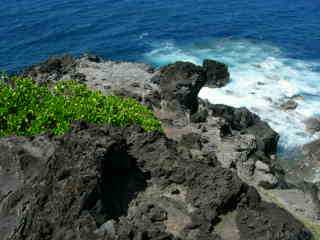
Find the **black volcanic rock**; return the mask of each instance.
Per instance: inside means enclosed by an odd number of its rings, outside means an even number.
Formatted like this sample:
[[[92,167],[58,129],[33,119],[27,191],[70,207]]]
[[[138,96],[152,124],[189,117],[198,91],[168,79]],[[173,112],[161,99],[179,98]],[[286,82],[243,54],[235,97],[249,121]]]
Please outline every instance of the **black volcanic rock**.
[[[279,136],[268,124],[260,119],[260,117],[255,114],[250,112],[247,108],[236,108],[228,106],[221,104],[208,104],[208,107],[211,111],[212,116],[217,117],[221,117],[227,120],[230,125],[232,129],[256,136],[257,142],[257,148],[268,156],[276,153]]]
[[[203,63],[203,69],[205,73],[206,79],[206,85],[209,87],[222,87],[226,85],[228,83],[230,79],[230,75],[228,70],[228,66],[225,64],[217,61],[206,59]]]
[[[301,224],[297,221],[291,218],[290,214],[281,208],[272,203],[261,202],[255,206],[253,206],[249,209],[240,207],[239,213],[236,220],[240,230],[240,240],[278,240],[287,239],[298,240],[311,239],[310,231],[300,229]],[[249,199],[247,200],[249,205],[253,202],[258,199],[255,191],[249,191],[247,196]]]
[[[70,132],[56,138],[48,134],[31,137],[14,137],[0,138],[0,240],[69,240],[182,239],[221,240],[225,237],[219,230],[224,216],[234,215],[233,221],[222,224],[225,231],[233,227],[237,240],[263,239],[288,240],[311,239],[311,233],[290,214],[275,205],[263,202],[254,186],[264,183],[275,186],[276,182],[269,155],[275,152],[278,135],[256,115],[243,108],[238,109],[222,105],[205,104],[196,97],[204,85],[221,86],[227,82],[228,76],[226,66],[214,61],[205,60],[202,67],[190,63],[180,62],[152,71],[145,64],[105,61],[98,57],[87,55],[78,59],[64,57],[50,60],[30,68],[26,73],[40,83],[57,81],[76,76],[76,80],[84,82],[91,88],[98,89],[107,94],[118,94],[132,97],[154,109],[157,116],[161,119],[167,136],[161,133],[147,133],[137,126],[122,128],[75,123]]]
[[[255,135],[257,140],[257,149],[261,150],[262,152],[268,156],[276,154],[277,150],[277,147],[279,139],[279,134],[272,129],[267,123],[260,120],[256,122],[251,126],[244,130],[245,133]]]
[[[208,106],[209,108],[212,112],[212,116],[217,117],[221,117],[227,120],[230,124],[233,129],[237,130],[241,130],[249,127],[253,125],[258,121],[260,121],[259,117],[256,115],[250,112],[248,109],[244,108],[236,108],[229,106],[221,104],[209,104]]]
[[[312,117],[308,119],[305,122],[306,129],[309,133],[314,134],[320,131],[320,117]]]
[[[66,54],[61,57],[51,57],[46,61],[42,63],[34,65],[24,70],[23,75],[27,77],[31,77],[31,78],[40,83],[51,82],[55,82],[61,79],[61,78],[64,74],[69,73],[74,71],[76,61],[75,60],[71,55]],[[74,76],[74,81],[76,76],[77,77],[83,78],[83,76],[75,75]]]
[[[7,227],[2,227],[1,239],[28,240],[61,239],[139,239],[143,238],[156,239],[221,239],[214,230],[220,215],[233,211],[239,211],[239,228],[241,239],[246,239],[248,229],[262,229],[261,224],[267,222],[286,234],[274,239],[302,239],[297,236],[303,236],[309,240],[308,231],[289,214],[278,208],[262,202],[259,197],[251,198],[252,191],[258,196],[254,189],[250,188],[228,169],[223,169],[217,161],[196,161],[188,154],[178,154],[175,143],[158,133],[146,133],[140,128],[135,126],[124,129],[102,126],[89,125],[81,123],[74,126],[71,132],[59,137],[41,136],[33,138],[13,137],[0,139],[1,156],[0,161],[1,169],[6,169],[6,173],[1,173],[1,178],[14,179],[4,192],[3,185],[0,190],[6,195],[0,202],[0,219],[11,219]],[[254,232],[257,239],[269,239],[271,229]]]
[[[167,102],[168,107],[171,109],[176,110],[180,107],[190,110],[192,113],[197,111],[198,107],[198,94],[201,88],[205,85],[206,81],[203,71],[202,67],[186,62],[177,62],[164,67],[160,71],[160,87],[162,95],[162,99]]]
[[[162,99],[166,102],[169,109],[177,110],[181,107],[185,110],[190,110],[191,113],[195,113],[198,109],[198,94],[203,86],[220,87],[226,85],[229,80],[229,75],[228,68],[225,64],[215,61],[206,59],[203,63],[203,67],[187,62],[178,62],[166,66],[160,69],[160,74],[152,79],[153,82],[160,84],[160,88],[162,93]]]
[[[198,111],[197,112],[190,116],[190,121],[196,123],[206,122],[207,118],[209,114],[208,115],[208,110],[206,109],[202,109]]]

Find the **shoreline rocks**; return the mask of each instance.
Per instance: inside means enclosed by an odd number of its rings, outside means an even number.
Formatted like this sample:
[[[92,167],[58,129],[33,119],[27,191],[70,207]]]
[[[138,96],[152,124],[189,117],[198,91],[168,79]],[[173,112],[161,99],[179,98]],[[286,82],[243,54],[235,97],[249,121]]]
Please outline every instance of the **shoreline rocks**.
[[[152,108],[162,122],[166,136],[158,133],[146,133],[136,126],[121,129],[108,126],[97,126],[76,122],[71,132],[59,137],[44,135],[31,138],[15,137],[0,139],[0,170],[0,179],[9,184],[0,184],[0,223],[7,222],[0,230],[0,238],[17,240],[68,239],[218,239],[228,240],[222,234],[232,227],[235,239],[244,240],[259,239],[274,240],[291,239],[304,240],[311,239],[311,233],[289,213],[274,204],[263,202],[255,187],[273,188],[284,186],[283,173],[275,157],[279,135],[256,115],[243,108],[238,109],[223,105],[214,105],[198,99],[198,92],[205,85],[220,87],[230,81],[226,65],[210,60],[205,60],[202,67],[180,61],[157,70],[139,63],[105,61],[99,57],[87,55],[77,59],[67,56],[52,59],[23,71],[25,76],[29,76],[39,82],[52,84],[60,80],[73,78],[105,93],[132,97]],[[229,213],[233,221],[226,223],[222,220]]]
[[[296,109],[298,107],[298,103],[295,101],[291,99],[281,104],[280,107],[282,110],[287,111]]]
[[[310,118],[305,121],[306,129],[306,130],[312,134],[314,134],[318,132],[320,132],[320,117],[314,117]]]
[[[200,159],[185,152],[178,154],[175,142],[158,133],[145,133],[141,128],[134,126],[124,129],[80,123],[74,125],[71,132],[59,137],[39,136],[32,139],[23,137],[1,138],[0,143],[3,153],[0,158],[0,164],[11,176],[20,175],[16,182],[21,186],[17,189],[11,188],[4,199],[0,202],[0,219],[6,218],[17,219],[0,232],[2,239],[30,239],[34,240],[51,239],[95,239],[140,239],[142,234],[149,239],[157,239],[161,236],[167,239],[221,239],[215,231],[215,226],[219,221],[220,216],[233,211],[237,212],[236,224],[239,231],[239,239],[254,239],[258,237],[262,239],[310,239],[311,235],[309,231],[289,214],[275,205],[263,202],[255,189],[242,182],[233,171],[222,168],[220,164],[210,156]],[[51,149],[50,153],[35,151],[42,148],[39,142]]]
[[[310,163],[318,164],[319,167],[320,161],[320,139],[318,140],[316,140],[303,146],[303,153],[307,159],[308,159]]]

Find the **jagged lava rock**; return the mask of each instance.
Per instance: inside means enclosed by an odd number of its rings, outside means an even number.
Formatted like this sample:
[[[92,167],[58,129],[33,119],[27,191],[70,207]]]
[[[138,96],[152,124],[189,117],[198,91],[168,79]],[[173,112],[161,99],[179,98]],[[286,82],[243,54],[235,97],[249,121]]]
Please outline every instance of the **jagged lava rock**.
[[[2,151],[0,158],[0,167],[16,179],[0,202],[0,219],[12,219],[1,232],[1,239],[27,240],[66,239],[160,239],[221,239],[215,231],[215,227],[221,215],[234,211],[238,212],[238,225],[241,240],[248,239],[248,231],[258,239],[310,239],[310,233],[292,216],[276,206],[262,202],[254,188],[248,186],[237,177],[235,173],[223,168],[209,155],[205,161],[192,158],[188,151],[178,153],[176,143],[159,133],[147,133],[137,126],[123,129],[106,126],[97,126],[80,123],[73,126],[72,132],[58,137],[44,135],[31,138],[18,137],[2,138],[0,144]]]
[[[206,86],[211,87],[222,87],[229,83],[230,77],[229,71],[228,70],[228,66],[225,64],[217,61],[206,59],[203,63],[203,68],[205,72],[206,78]]]
[[[247,228],[256,229],[258,233],[253,235],[259,239],[310,239],[310,233],[290,215],[275,206],[261,202],[254,188],[247,185],[270,187],[279,186],[278,172],[274,155],[279,137],[268,125],[246,109],[208,104],[196,97],[202,86],[220,86],[226,83],[229,75],[224,65],[213,61],[204,61],[203,66],[181,62],[158,69],[139,63],[105,61],[97,56],[87,55],[80,58],[67,61],[58,58],[55,65],[50,61],[34,66],[24,73],[39,82],[54,82],[65,79],[75,79],[105,93],[132,97],[152,108],[163,123],[164,130],[173,141],[160,134],[147,134],[136,128],[124,129],[97,126],[77,125],[72,132],[62,137],[41,136],[33,138],[5,138],[1,145],[7,160],[1,158],[1,180],[10,184],[0,184],[2,195],[0,221],[2,237],[12,233],[12,239],[108,239],[221,239],[215,228],[224,215],[235,214],[234,226],[237,239],[248,239]],[[267,226],[260,227],[263,218],[269,219],[272,212],[276,212],[277,225],[266,221]],[[244,214],[251,221],[238,220]],[[25,150],[21,151],[21,145],[27,146]],[[23,161],[18,153],[24,153]],[[106,166],[106,159],[112,159]],[[40,156],[47,151],[46,157]],[[45,146],[39,147],[39,141]],[[274,235],[281,232],[285,234]]]
[[[258,144],[258,149],[265,153],[267,155],[271,155],[276,153],[279,136],[272,128],[270,128],[268,124],[260,119],[260,117],[255,114],[250,112],[247,108],[235,108],[228,106],[220,104],[209,104],[208,107],[212,112],[212,116],[225,118],[231,126],[232,129],[240,131],[243,133],[246,133],[254,135],[258,141],[257,146]]]
[[[84,76],[83,76],[79,74],[75,74],[74,69],[76,62],[76,60],[70,55],[65,54],[67,55],[65,55],[61,57],[50,57],[49,59],[42,63],[38,64],[36,64],[24,70],[22,74],[25,76],[30,77],[36,81],[40,83],[51,82],[55,82],[61,79],[64,75],[68,73],[68,74],[72,75],[72,79],[79,80],[83,80]]]
[[[160,86],[162,97],[162,99],[166,101],[168,108],[174,110],[178,110],[177,107],[180,106],[184,107],[185,110],[189,110],[192,112],[196,112],[198,108],[198,94],[199,92],[206,82],[204,74],[202,67],[186,62],[178,62],[164,67],[160,71]]]
[[[275,153],[278,139],[278,135],[264,122],[256,115],[243,108],[238,109],[222,105],[208,105],[201,103],[199,109],[199,100],[197,96],[202,86],[215,82],[217,86],[226,80],[228,75],[227,69],[224,64],[205,59],[202,67],[186,62],[180,62],[166,66],[157,70],[146,65],[138,63],[105,61],[96,56],[86,55],[78,59],[66,56],[45,62],[27,69],[24,74],[33,77],[36,81],[45,82],[50,82],[82,76],[78,80],[83,82],[92,88],[100,90],[106,94],[115,94],[132,97],[154,109],[158,116],[162,120],[167,133],[176,140],[180,139],[181,134],[190,131],[199,132],[203,135],[207,135],[208,144],[204,145],[209,151],[218,150],[218,159],[226,167],[234,167],[239,168],[239,174],[246,181],[258,185],[263,182],[270,182],[266,185],[273,186],[279,185],[272,166],[270,172],[266,173],[257,170],[257,174],[254,173],[256,158],[251,157],[250,161],[246,161],[257,152],[262,152],[263,160],[269,165],[274,165],[269,156]],[[234,132],[241,132],[242,136],[234,136],[232,141],[224,139],[234,135],[240,135]],[[202,132],[205,128],[207,133]],[[52,61],[57,63],[52,65]]]
[[[198,109],[198,94],[202,87],[205,85],[220,87],[226,84],[229,80],[229,75],[227,66],[225,64],[208,59],[203,61],[203,67],[187,62],[178,62],[166,66],[160,69],[158,80],[162,96],[162,100],[164,100],[169,109],[177,111],[181,107],[185,110],[190,110],[191,113],[195,113]]]

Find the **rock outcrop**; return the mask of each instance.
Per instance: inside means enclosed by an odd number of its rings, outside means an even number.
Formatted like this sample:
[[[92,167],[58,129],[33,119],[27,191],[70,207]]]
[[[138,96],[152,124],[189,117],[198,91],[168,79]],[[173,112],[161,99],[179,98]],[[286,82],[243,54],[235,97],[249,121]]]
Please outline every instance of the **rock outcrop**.
[[[225,64],[217,61],[206,59],[208,60],[204,60],[203,64],[204,72],[205,70],[206,82],[206,86],[211,87],[222,87],[226,85],[229,81],[230,79],[230,75],[228,70],[228,66]]]
[[[320,117],[314,117],[307,119],[305,123],[306,127],[306,130],[312,134],[314,134],[318,132],[320,132]]]
[[[79,59],[75,59],[70,56],[65,56],[36,65],[26,70],[24,74],[42,82],[53,82],[62,79],[76,79],[83,82],[92,88],[100,90],[107,94],[114,94],[132,97],[153,109],[162,121],[166,132],[172,139],[179,141],[183,135],[193,131],[200,134],[205,142],[201,151],[209,153],[214,152],[223,166],[237,171],[239,176],[249,184],[260,185],[270,188],[280,185],[281,172],[274,159],[279,135],[256,115],[243,108],[235,108],[223,105],[211,104],[198,100],[198,93],[202,87],[208,85],[217,87],[228,83],[229,75],[226,65],[212,60],[204,60],[203,66],[197,66],[191,63],[183,62],[178,62],[156,70],[147,65],[136,63],[104,61],[100,58],[90,55],[85,55]],[[267,165],[263,168],[259,167],[263,164]]]
[[[197,112],[198,108],[198,94],[202,87],[206,85],[218,87],[226,85],[229,80],[229,75],[227,65],[211,60],[204,60],[202,67],[186,62],[177,62],[161,68],[157,78],[162,96],[162,101],[170,110],[177,111],[180,107],[183,110],[189,110],[192,114]]]
[[[236,219],[239,234],[238,239],[282,239],[310,239],[310,232],[289,214],[275,205],[262,202],[255,189],[242,182],[233,171],[222,168],[213,156],[208,156],[201,159],[194,157],[186,150],[178,152],[177,144],[160,133],[146,133],[138,127],[122,129],[105,126],[97,126],[78,123],[73,128],[71,132],[60,137],[45,135],[32,138],[16,137],[2,138],[0,142],[2,153],[0,157],[1,175],[5,174],[12,182],[1,187],[0,218],[7,225],[1,225],[0,239],[30,240],[61,239],[193,239],[222,239],[215,230],[215,226],[223,215],[233,211],[237,212]]]
[[[320,139],[319,139],[317,140],[316,140],[303,146],[303,153],[308,160],[309,162],[309,164],[313,164],[319,166],[320,164]]]
[[[198,99],[198,93],[203,86],[221,87],[229,81],[229,74],[225,64],[206,59],[201,67],[187,62],[178,62],[156,70],[145,64],[106,61],[91,54],[75,59],[70,56],[54,58],[26,70],[23,74],[31,77],[40,83],[53,83],[65,79],[75,79],[105,93],[132,97],[152,108],[163,124],[165,134],[147,133],[135,126],[122,129],[106,126],[98,126],[79,123],[74,125],[71,132],[55,138],[49,134],[29,138],[23,137],[0,138],[0,239],[16,240],[105,239],[205,239],[243,240],[258,239],[282,240],[289,239],[304,240],[311,239],[311,233],[289,213],[274,204],[263,202],[255,187],[272,188],[282,186],[282,170],[278,165],[275,155],[279,135],[256,115],[243,108],[239,109],[223,105],[211,104]]]
[[[162,100],[169,109],[173,111],[177,111],[181,106],[182,110],[189,110],[194,114],[198,109],[198,94],[201,89],[206,83],[206,78],[205,73],[202,68],[191,63],[185,62],[178,62],[164,67],[160,70],[159,79],[159,83],[161,92]]]
[[[285,102],[280,105],[281,109],[287,111],[296,109],[298,107],[298,103],[295,101],[291,99]]]

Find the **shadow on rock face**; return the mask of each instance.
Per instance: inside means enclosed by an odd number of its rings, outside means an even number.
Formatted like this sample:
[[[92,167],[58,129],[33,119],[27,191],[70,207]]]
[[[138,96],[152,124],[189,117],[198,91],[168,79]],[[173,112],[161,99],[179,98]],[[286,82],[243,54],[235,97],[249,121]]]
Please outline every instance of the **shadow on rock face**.
[[[128,208],[130,203],[136,196],[138,192],[144,191],[147,185],[147,179],[151,177],[147,173],[143,173],[136,165],[136,160],[126,152],[127,147],[125,143],[112,145],[107,151],[97,151],[96,155],[98,175],[98,184],[94,190],[86,199],[83,204],[82,211],[89,211],[94,217],[98,225],[100,225],[111,219],[116,219],[127,214]]]
[[[4,189],[0,184],[0,239],[15,240],[130,240],[175,240],[179,239],[196,240],[256,240],[311,240],[311,233],[291,215],[273,204],[263,202],[255,188],[247,186],[236,174],[234,167],[252,173],[251,169],[270,171],[268,159],[276,147],[279,136],[256,116],[245,109],[237,109],[222,105],[201,106],[199,113],[198,91],[211,80],[214,86],[220,86],[226,83],[229,77],[226,66],[213,62],[205,62],[202,67],[188,63],[180,62],[161,68],[158,85],[154,90],[149,81],[153,74],[148,74],[138,66],[127,63],[119,64],[102,62],[98,65],[99,59],[90,57],[75,62],[70,58],[48,61],[42,66],[35,66],[31,69],[35,79],[45,79],[45,82],[59,80],[64,77],[79,73],[84,75],[88,85],[103,84],[109,81],[108,88],[133,77],[134,81],[128,81],[131,85],[130,90],[135,88],[132,84],[149,85],[151,90],[144,87],[132,92],[131,96],[158,91],[150,100],[151,106],[156,102],[164,111],[165,120],[174,122],[171,132],[181,134],[179,142],[171,140],[159,132],[144,132],[142,128],[135,126],[125,128],[88,124],[83,122],[74,124],[69,132],[62,136],[41,136],[41,146],[31,139],[20,137],[6,138],[0,142],[1,155],[0,160],[0,167],[11,170],[9,175],[5,172],[2,178],[13,182],[12,187]],[[187,127],[189,114],[193,114],[193,123],[202,123],[189,129],[176,127]],[[222,160],[229,160],[232,171],[221,166]],[[231,238],[227,239],[222,233],[229,232],[233,230]],[[93,79],[101,73],[99,82]],[[229,221],[225,221],[227,215],[232,215]],[[135,70],[133,76],[127,68]],[[27,148],[20,153],[16,149]],[[120,71],[122,77],[112,77],[117,75]],[[11,226],[3,228],[4,222]],[[21,185],[19,181],[15,176],[21,177]],[[224,231],[218,231],[221,225]],[[1,196],[1,192],[9,196]],[[82,73],[78,68],[82,67]],[[261,159],[257,152],[261,153]]]

